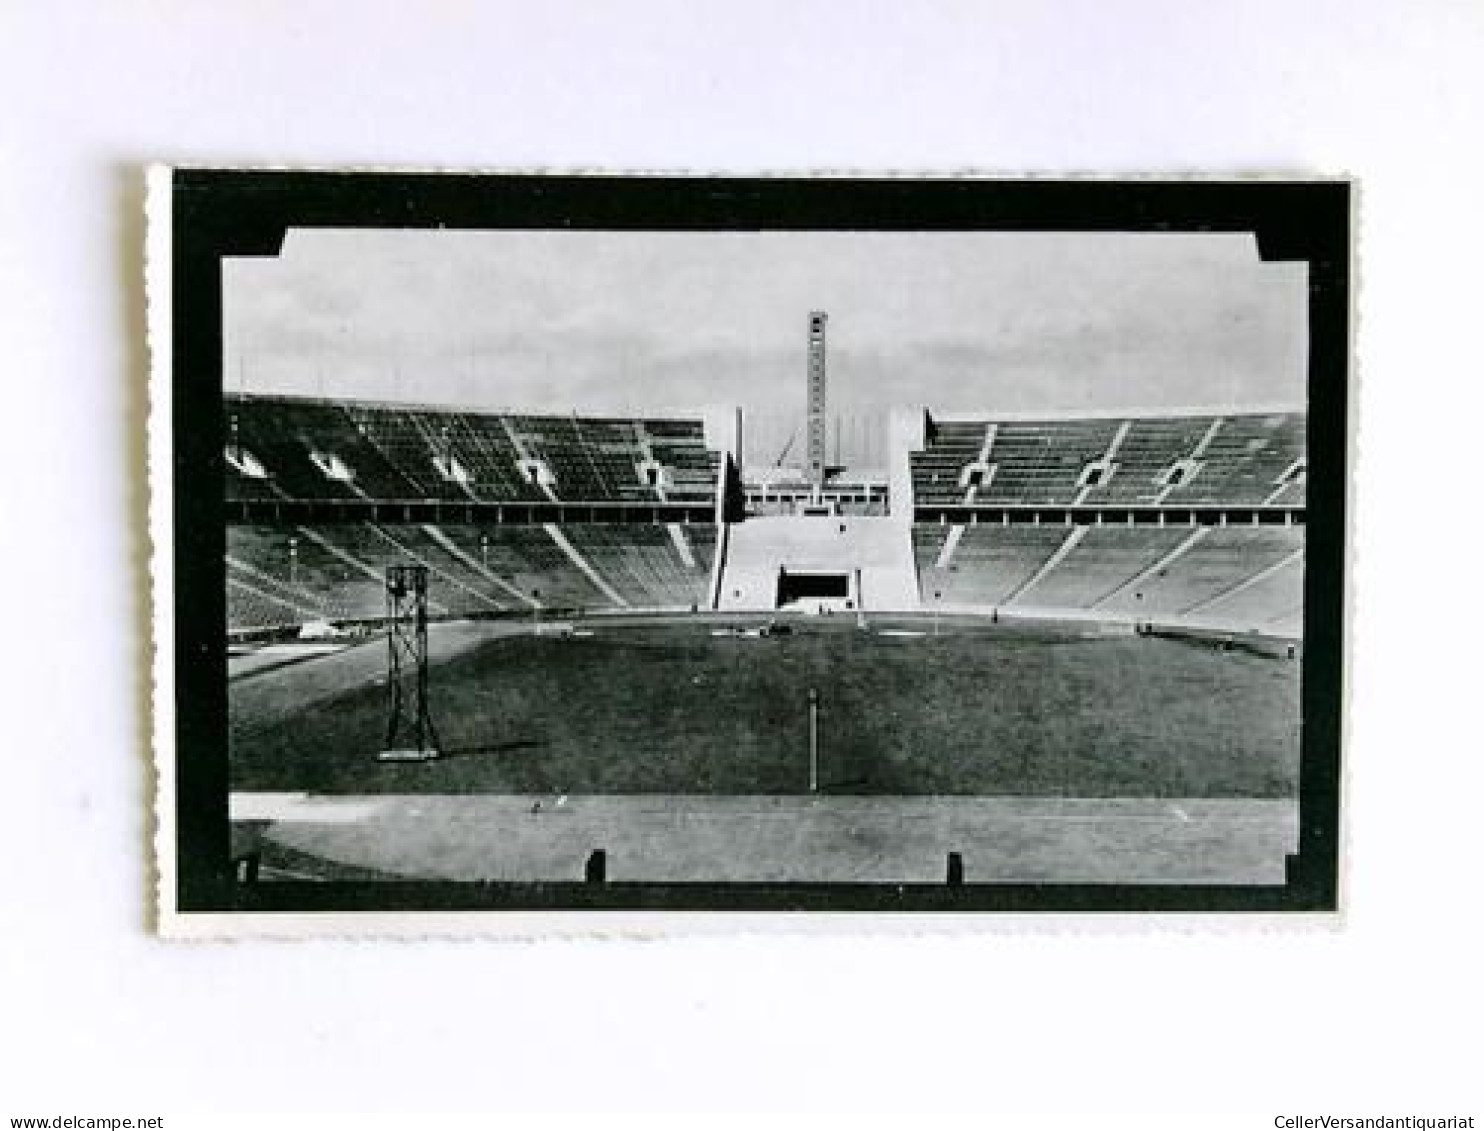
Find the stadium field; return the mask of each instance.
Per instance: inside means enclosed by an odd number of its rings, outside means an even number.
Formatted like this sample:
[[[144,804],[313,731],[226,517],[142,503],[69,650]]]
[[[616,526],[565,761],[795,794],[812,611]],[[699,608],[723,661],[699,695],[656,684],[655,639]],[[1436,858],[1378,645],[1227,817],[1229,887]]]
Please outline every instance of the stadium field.
[[[808,690],[819,691],[819,792],[843,796],[1285,799],[1295,794],[1299,755],[1299,665],[1290,661],[1177,640],[1044,624],[992,624],[969,618],[904,620],[873,619],[864,631],[844,617],[794,619],[794,634],[772,638],[726,635],[721,621],[704,618],[577,621],[580,635],[532,634],[530,625],[462,622],[431,629],[431,703],[444,757],[426,764],[378,763],[385,721],[384,643],[370,641],[288,665],[243,672],[230,684],[230,761],[232,791],[354,795],[788,795],[808,792]]]

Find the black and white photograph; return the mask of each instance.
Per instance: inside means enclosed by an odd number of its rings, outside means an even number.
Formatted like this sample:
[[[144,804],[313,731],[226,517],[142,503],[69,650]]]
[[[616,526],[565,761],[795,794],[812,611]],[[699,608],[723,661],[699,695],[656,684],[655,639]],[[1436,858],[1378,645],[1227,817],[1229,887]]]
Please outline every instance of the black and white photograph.
[[[1334,908],[1349,192],[1345,181],[911,181],[409,175],[160,170],[155,183],[156,251],[168,248],[171,365],[163,378],[173,452],[176,739],[163,772],[175,841],[164,845],[167,912],[545,909],[956,910],[1322,910]]]
[[[851,1125],[1294,1131],[1468,1127],[1480,1114],[1477,711],[1479,380],[1484,5],[936,0],[927,4],[381,1],[0,3],[0,267],[7,603],[0,1123],[53,1128],[470,1127],[520,1123]]]

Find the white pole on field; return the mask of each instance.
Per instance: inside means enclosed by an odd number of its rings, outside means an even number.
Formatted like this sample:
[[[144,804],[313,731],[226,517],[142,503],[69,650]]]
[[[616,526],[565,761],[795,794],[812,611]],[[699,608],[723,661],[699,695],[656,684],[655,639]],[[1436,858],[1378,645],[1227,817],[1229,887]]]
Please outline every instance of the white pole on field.
[[[818,689],[810,688],[809,693],[809,790],[811,794],[818,791]]]

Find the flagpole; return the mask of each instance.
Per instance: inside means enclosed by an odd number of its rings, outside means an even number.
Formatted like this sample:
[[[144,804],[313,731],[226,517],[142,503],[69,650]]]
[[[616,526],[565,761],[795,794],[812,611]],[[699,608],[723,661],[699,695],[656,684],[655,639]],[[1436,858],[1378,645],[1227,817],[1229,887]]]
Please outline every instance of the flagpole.
[[[818,792],[818,690],[810,687],[809,694],[809,790],[811,794]]]

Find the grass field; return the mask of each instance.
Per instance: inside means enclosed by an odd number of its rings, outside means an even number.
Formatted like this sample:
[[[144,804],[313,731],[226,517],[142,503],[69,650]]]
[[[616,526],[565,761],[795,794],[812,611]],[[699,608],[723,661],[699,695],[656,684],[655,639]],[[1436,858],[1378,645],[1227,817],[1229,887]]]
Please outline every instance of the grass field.
[[[377,682],[383,652],[373,643],[234,682],[231,686],[231,786],[234,791],[302,791],[333,794],[790,794],[807,790],[807,691],[820,691],[821,788],[831,794],[1231,798],[1286,798],[1295,795],[1299,746],[1299,669],[1296,663],[1172,640],[1055,628],[947,622],[940,637],[923,621],[910,625],[925,636],[894,636],[856,630],[852,622],[809,620],[795,636],[772,639],[713,637],[706,622],[623,624],[593,621],[590,638],[533,637],[486,625],[451,626],[435,642],[431,699],[445,757],[429,764],[380,764],[385,689]]]

